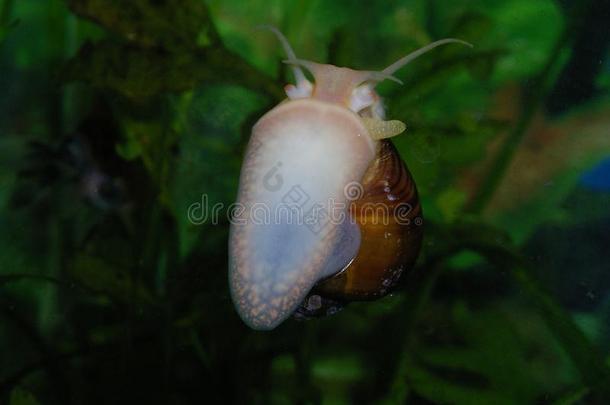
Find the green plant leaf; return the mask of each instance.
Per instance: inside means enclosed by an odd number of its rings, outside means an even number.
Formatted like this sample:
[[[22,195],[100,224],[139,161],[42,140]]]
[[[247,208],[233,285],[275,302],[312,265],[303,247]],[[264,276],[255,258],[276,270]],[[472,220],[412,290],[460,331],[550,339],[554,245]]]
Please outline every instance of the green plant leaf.
[[[149,98],[164,92],[178,92],[191,89],[203,82],[219,82],[239,84],[279,99],[283,97],[282,89],[270,78],[260,73],[235,55],[222,48],[211,48],[201,49],[169,55],[162,51],[136,47],[111,41],[104,41],[93,44],[89,43],[83,46],[75,57],[64,66],[62,77],[67,81],[84,81],[96,87],[111,89],[129,98],[136,99]]]
[[[180,133],[179,149],[180,153],[176,163],[176,173],[171,186],[172,206],[179,229],[182,242],[182,253],[186,254],[198,240],[200,232],[207,226],[211,225],[213,229],[220,230],[228,224],[227,211],[228,205],[234,202],[237,187],[243,143],[249,139],[251,126],[262,113],[260,109],[266,104],[262,97],[243,88],[234,86],[212,86],[198,89],[190,98],[183,117],[176,130]],[[214,207],[220,210],[214,213]]]
[[[558,391],[573,378],[574,371],[569,365],[568,359],[538,316],[522,306],[509,303],[501,307],[488,308],[483,310],[472,310],[458,302],[453,308],[451,320],[436,318],[427,321],[430,328],[437,321],[437,333],[453,335],[452,341],[441,343],[432,336],[433,344],[420,343],[415,350],[407,373],[412,389],[420,395],[435,403],[480,404],[492,403],[497,404],[531,403],[546,393]],[[442,317],[447,314],[438,314]]]
[[[11,393],[9,401],[9,405],[39,405],[40,403],[32,393],[23,389],[18,387],[14,389]]]
[[[215,42],[219,39],[213,33],[207,9],[203,2],[192,0],[177,0],[169,2],[165,1],[156,2],[144,0],[123,1],[119,0],[68,0],[69,8],[76,14],[93,21],[110,31],[123,37],[126,41],[146,47],[160,46],[170,50],[179,47],[194,47],[199,44],[203,35],[214,36],[213,40],[209,38],[206,43]]]

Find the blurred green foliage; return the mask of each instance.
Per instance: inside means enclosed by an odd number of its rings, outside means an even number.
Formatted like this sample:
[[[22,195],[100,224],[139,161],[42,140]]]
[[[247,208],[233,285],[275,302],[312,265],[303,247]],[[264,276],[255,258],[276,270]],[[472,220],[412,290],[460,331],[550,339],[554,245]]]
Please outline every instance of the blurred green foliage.
[[[585,99],[563,98],[566,112],[554,117],[548,110],[549,95],[562,84],[562,75],[595,25],[585,23],[610,11],[599,2],[509,0],[479,1],[402,0],[383,2],[334,1],[106,0],[0,0],[0,224],[0,345],[0,404],[218,403],[437,403],[441,404],[608,403],[609,313],[607,265],[600,246],[608,242],[608,193],[585,191],[577,184],[582,172],[610,154],[607,64],[587,80],[595,84],[595,94]],[[235,196],[242,155],[253,122],[284,97],[282,86],[292,80],[275,37],[255,27],[272,23],[286,34],[299,57],[363,69],[378,69],[434,39],[451,36],[475,43],[473,51],[451,46],[436,50],[398,73],[406,85],[381,84],[389,117],[407,122],[407,133],[394,141],[418,184],[427,223],[424,251],[417,266],[394,294],[376,302],[353,303],[336,316],[307,322],[288,321],[271,333],[247,330],[233,310],[226,281],[228,221],[192,223],[187,214],[194,204],[222,204],[221,219]],[[601,279],[584,293],[594,303],[574,308],[558,286],[579,284]],[[541,237],[548,225],[566,229],[607,229],[595,238],[557,240],[557,231]],[[559,249],[573,252],[577,264],[568,276],[556,257]],[[550,254],[538,246],[550,244]]]

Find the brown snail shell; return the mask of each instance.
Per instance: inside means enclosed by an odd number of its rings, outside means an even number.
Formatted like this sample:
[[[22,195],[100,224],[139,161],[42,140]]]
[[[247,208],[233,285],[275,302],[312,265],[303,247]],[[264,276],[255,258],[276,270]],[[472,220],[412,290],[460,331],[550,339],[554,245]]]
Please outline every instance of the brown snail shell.
[[[396,286],[402,274],[413,267],[421,248],[423,233],[423,216],[415,183],[406,165],[402,160],[392,142],[388,140],[381,140],[379,144],[376,156],[364,175],[362,183],[363,192],[361,197],[350,204],[350,214],[359,226],[361,234],[361,244],[355,259],[344,269],[339,269],[337,274],[317,283],[295,313],[296,318],[332,315],[349,301],[364,301],[377,299],[386,295]]]

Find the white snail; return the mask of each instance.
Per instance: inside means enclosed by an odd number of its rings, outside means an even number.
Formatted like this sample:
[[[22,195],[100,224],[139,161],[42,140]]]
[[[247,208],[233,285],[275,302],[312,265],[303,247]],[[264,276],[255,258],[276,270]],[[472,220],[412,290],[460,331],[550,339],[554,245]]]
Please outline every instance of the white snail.
[[[336,302],[378,298],[389,291],[405,268],[412,266],[421,245],[421,210],[413,180],[388,138],[402,133],[406,126],[398,121],[384,121],[380,98],[373,88],[385,78],[399,82],[392,74],[420,55],[438,46],[449,43],[469,44],[456,39],[443,39],[413,52],[381,71],[360,71],[298,59],[282,34],[274,28],[268,27],[278,36],[285,49],[297,83],[286,87],[287,99],[267,113],[254,125],[241,172],[237,202],[243,209],[231,225],[229,247],[229,279],[232,298],[238,313],[246,324],[255,329],[266,330],[274,328],[296,311],[318,313],[323,306],[319,297]],[[314,83],[309,82],[303,72],[303,66],[313,74]],[[356,184],[362,187],[346,192],[347,186]]]

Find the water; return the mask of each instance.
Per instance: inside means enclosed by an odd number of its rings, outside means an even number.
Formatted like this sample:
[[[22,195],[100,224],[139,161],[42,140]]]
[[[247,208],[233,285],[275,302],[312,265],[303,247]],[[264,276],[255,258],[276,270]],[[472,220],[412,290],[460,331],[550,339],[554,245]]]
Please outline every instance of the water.
[[[5,1],[0,1],[0,312],[0,404],[22,404],[223,403],[600,404],[609,403],[610,269],[606,255],[610,240],[610,73],[608,55],[610,6],[604,1],[459,0],[452,2],[409,0],[363,4],[354,0],[285,2],[196,0],[116,3],[87,0]],[[380,70],[412,51],[440,38],[458,38],[474,44],[473,49],[454,44],[437,48],[395,73],[404,85],[387,80],[375,87],[384,102],[361,115],[374,115],[385,108],[385,119],[405,122],[406,132],[391,139],[416,185],[423,214],[408,226],[424,227],[424,238],[417,262],[391,289],[403,262],[378,278],[369,271],[417,249],[402,228],[362,232],[364,247],[344,272],[313,287],[297,319],[289,318],[271,331],[254,331],[241,321],[232,301],[228,281],[228,230],[236,218],[237,187],[251,128],[261,116],[285,98],[284,85],[295,83],[280,41],[261,24],[272,24],[285,34],[298,58],[361,70]],[[303,183],[316,187],[322,166],[311,158]],[[397,184],[388,180],[375,189],[395,197]],[[361,274],[349,273],[359,263],[370,263]],[[303,164],[295,156],[279,171]]]

